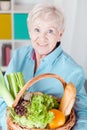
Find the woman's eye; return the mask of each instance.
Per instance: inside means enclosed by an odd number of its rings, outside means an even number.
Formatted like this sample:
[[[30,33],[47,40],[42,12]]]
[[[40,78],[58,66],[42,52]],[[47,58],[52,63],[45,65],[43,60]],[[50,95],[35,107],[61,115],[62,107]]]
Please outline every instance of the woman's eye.
[[[37,28],[35,28],[34,30],[35,32],[39,32],[41,31]]]
[[[47,33],[53,33],[53,30],[51,29],[47,31],[49,32]]]

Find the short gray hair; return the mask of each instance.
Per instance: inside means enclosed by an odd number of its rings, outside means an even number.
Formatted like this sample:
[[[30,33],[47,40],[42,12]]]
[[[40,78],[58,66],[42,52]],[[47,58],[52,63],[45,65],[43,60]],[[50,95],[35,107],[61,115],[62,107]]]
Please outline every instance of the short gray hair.
[[[52,14],[54,14],[58,23],[58,30],[61,31],[59,30],[64,30],[65,26],[65,19],[64,15],[61,10],[61,9],[53,5],[49,4],[45,4],[47,3],[43,4],[39,4],[35,5],[31,11],[29,12],[28,16],[27,21],[29,25],[27,26],[30,28],[32,23],[34,23],[32,22],[40,16],[40,15],[45,14],[46,17]]]

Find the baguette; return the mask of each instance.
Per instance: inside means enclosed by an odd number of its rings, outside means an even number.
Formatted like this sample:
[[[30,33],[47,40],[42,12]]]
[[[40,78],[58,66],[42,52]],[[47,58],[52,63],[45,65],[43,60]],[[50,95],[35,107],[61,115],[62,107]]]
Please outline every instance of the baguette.
[[[59,108],[61,112],[62,111],[65,116],[66,117],[70,115],[72,108],[75,102],[76,94],[76,88],[75,87],[72,83],[68,83],[66,87],[63,95],[61,100]]]

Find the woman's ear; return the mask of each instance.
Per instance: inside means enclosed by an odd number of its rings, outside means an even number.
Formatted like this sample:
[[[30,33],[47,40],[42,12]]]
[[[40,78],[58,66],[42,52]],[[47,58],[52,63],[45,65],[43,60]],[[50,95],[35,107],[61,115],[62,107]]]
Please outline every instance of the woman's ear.
[[[62,36],[64,32],[64,29],[59,31],[58,41],[61,41]]]

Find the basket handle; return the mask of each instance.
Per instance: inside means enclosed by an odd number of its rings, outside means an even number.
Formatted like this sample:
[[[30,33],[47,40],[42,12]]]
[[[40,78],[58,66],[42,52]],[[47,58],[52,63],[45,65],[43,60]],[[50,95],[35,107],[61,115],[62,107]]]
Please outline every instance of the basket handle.
[[[64,80],[65,79],[63,79],[59,76],[55,74],[47,73],[46,74],[42,74],[33,78],[27,82],[24,86],[20,91],[17,96],[12,106],[13,107],[15,107],[18,103],[21,97],[28,88],[29,88],[38,81],[45,78],[55,78],[61,82],[63,86],[64,90],[67,84]]]

